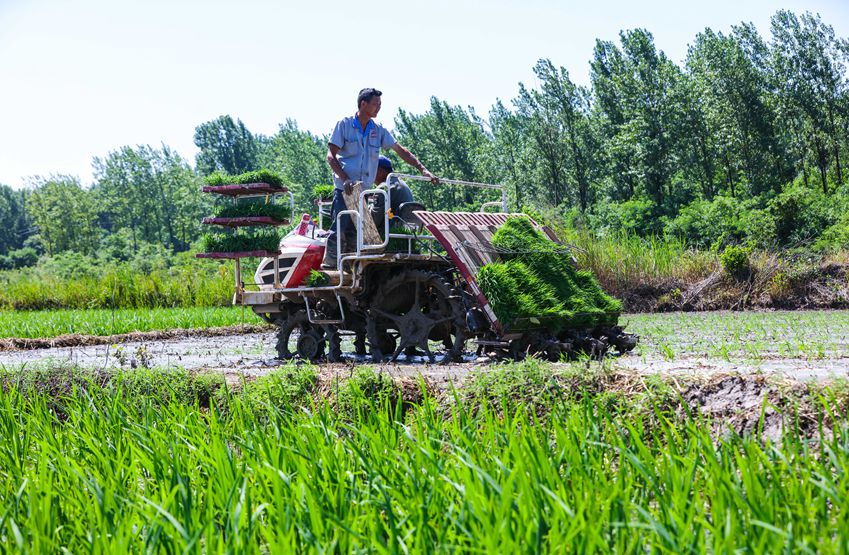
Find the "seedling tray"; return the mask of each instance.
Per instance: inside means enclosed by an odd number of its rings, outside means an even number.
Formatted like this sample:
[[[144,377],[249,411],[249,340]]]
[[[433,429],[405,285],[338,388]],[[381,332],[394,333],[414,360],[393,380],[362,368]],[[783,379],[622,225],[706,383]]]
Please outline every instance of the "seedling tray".
[[[250,183],[248,184],[232,184],[216,186],[203,186],[202,192],[234,197],[247,196],[258,196],[268,194],[277,194],[289,192],[287,188],[266,183]]]
[[[259,250],[255,251],[227,252],[215,252],[197,253],[195,258],[216,259],[235,259],[257,257],[263,258],[264,257],[271,257],[279,255],[279,251],[274,251]]]
[[[242,217],[208,217],[203,219],[203,223],[209,225],[216,225],[234,228],[236,227],[257,226],[282,226],[290,224],[289,220],[278,220],[268,216],[246,216]]]

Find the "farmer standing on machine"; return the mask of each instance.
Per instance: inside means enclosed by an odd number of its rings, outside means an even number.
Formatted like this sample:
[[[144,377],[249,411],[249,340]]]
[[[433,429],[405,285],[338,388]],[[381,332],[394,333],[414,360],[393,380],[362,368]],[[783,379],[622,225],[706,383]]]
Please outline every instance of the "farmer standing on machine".
[[[334,193],[331,210],[331,218],[332,224],[327,241],[323,264],[324,268],[337,268],[337,246],[338,234],[342,236],[342,252],[346,252],[344,247],[355,231],[349,216],[343,216],[339,222],[340,229],[337,229],[336,215],[346,209],[342,191],[350,194],[354,182],[361,181],[364,190],[373,185],[378,170],[379,150],[393,149],[400,158],[436,184],[437,180],[411,152],[398,143],[387,129],[374,121],[381,107],[381,91],[368,87],[359,92],[357,101],[358,109],[354,116],[342,119],[336,125],[329,140],[327,159],[334,175]]]

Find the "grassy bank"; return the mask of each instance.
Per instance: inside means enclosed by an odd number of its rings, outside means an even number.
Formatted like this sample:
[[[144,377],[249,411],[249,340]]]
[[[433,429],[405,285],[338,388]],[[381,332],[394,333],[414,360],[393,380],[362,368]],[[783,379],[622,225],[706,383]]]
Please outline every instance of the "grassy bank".
[[[745,249],[743,267],[736,271],[723,265],[721,252],[691,248],[683,241],[673,237],[645,238],[628,234],[595,235],[585,230],[559,229],[557,234],[574,247],[572,251],[579,268],[591,270],[606,292],[623,301],[626,312],[645,312],[687,310],[738,310],[752,308],[801,309],[849,308],[849,252],[816,253],[799,250],[766,251]]]
[[[579,267],[591,270],[605,288],[612,292],[619,292],[639,284],[649,284],[670,280],[692,282],[704,278],[720,267],[719,258],[716,253],[688,248],[684,241],[674,238],[641,237],[627,233],[598,236],[586,230],[559,229],[558,234],[575,247],[573,252]]]
[[[129,264],[95,265],[65,271],[53,265],[0,272],[0,310],[82,309],[110,308],[183,307],[226,306],[230,304],[233,292],[233,266],[207,261],[192,261],[175,266],[150,269],[135,267]]]
[[[21,338],[45,338],[68,334],[97,335],[112,335],[138,332],[177,329],[191,329],[230,326],[240,324],[258,324],[262,322],[251,310],[241,307],[188,307],[186,308],[157,308],[58,310],[26,311],[0,311],[0,338],[16,337]]]
[[[693,411],[673,411],[668,390],[658,385],[635,398],[592,388],[589,378],[574,374],[564,388],[545,369],[532,364],[487,373],[441,405],[409,382],[409,391],[363,369],[347,381],[322,384],[311,368],[290,368],[232,390],[219,375],[137,372],[119,375],[36,372],[4,375],[0,423],[8,442],[0,452],[0,540],[8,550],[43,552],[65,548],[71,552],[201,551],[208,552],[375,551],[379,552],[476,550],[481,552],[652,551],[846,552],[848,547],[849,435],[844,417],[834,422],[833,395],[824,391],[812,424],[806,426],[788,409],[785,432],[778,441],[754,433],[712,435],[710,423]]]

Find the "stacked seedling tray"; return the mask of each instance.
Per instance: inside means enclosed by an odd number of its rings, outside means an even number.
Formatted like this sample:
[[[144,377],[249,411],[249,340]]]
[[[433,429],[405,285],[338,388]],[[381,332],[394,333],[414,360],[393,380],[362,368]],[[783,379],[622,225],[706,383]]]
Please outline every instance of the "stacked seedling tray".
[[[574,328],[591,328],[616,325],[622,309],[621,302],[607,295],[590,272],[579,270],[572,265],[569,252],[564,252],[562,246],[552,242],[525,217],[511,217],[492,235],[490,251],[497,254],[497,260],[482,266],[476,276],[477,284],[488,300],[499,321],[510,331],[543,327],[555,331]]]
[[[233,303],[240,303],[244,297],[244,286],[241,279],[240,259],[255,257],[273,257],[275,261],[275,287],[279,287],[276,262],[279,251],[280,234],[273,230],[278,227],[288,225],[294,206],[292,194],[282,184],[282,180],[274,174],[265,170],[234,176],[214,174],[206,179],[207,185],[202,188],[202,192],[216,195],[231,202],[219,203],[214,215],[203,219],[204,224],[229,228],[229,232],[210,233],[204,236],[204,252],[195,254],[198,258],[221,259],[232,259],[235,263],[235,282],[236,292]],[[245,228],[272,228],[246,233],[241,230]],[[289,196],[289,205],[281,204],[277,201],[284,196]]]

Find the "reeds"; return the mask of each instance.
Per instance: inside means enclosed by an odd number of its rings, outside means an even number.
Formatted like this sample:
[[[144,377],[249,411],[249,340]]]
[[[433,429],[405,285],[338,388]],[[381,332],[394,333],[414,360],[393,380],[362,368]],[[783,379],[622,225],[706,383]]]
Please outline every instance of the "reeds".
[[[563,237],[576,247],[573,252],[580,268],[590,270],[606,291],[620,295],[632,287],[672,280],[694,283],[708,276],[720,266],[716,253],[688,248],[684,241],[671,237],[641,237],[626,233],[598,236],[586,230],[574,231],[563,233]]]

